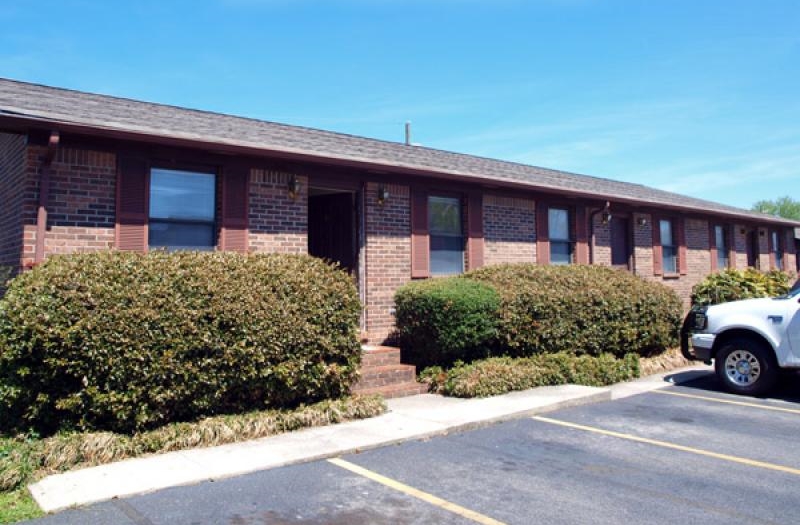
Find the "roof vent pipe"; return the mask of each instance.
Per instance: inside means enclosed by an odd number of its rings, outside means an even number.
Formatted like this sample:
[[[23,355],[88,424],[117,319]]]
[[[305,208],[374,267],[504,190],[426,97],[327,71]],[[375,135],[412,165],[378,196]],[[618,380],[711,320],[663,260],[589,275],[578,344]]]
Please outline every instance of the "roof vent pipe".
[[[411,123],[412,122],[408,121],[405,124],[405,144],[410,146],[411,144]]]

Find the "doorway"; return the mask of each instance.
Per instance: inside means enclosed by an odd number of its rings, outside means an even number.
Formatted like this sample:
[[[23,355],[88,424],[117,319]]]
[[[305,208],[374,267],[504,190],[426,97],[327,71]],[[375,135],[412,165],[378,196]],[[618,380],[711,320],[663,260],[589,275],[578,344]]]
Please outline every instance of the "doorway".
[[[760,269],[760,261],[759,257],[760,249],[758,230],[754,229],[747,233],[747,263],[749,267]]]
[[[348,190],[317,188],[311,187],[309,191],[308,214],[308,251],[310,255],[338,263],[342,268],[356,278],[358,269],[358,247],[357,192]]]
[[[627,217],[612,216],[610,224],[611,259],[611,263],[614,268],[628,270],[632,269],[630,263],[632,254],[631,249],[631,241],[630,222]]]

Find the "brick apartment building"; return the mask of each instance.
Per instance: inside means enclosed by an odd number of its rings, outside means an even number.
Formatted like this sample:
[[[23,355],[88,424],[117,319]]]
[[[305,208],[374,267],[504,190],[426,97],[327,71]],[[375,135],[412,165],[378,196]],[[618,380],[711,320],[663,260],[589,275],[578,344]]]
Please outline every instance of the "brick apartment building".
[[[307,253],[337,261],[356,279],[365,308],[362,327],[372,342],[381,343],[392,330],[393,291],[412,279],[462,272],[479,266],[510,262],[611,265],[672,287],[686,300],[692,286],[709,273],[722,267],[797,268],[796,241],[799,223],[643,186],[397,143],[0,79],[0,266],[27,268],[52,254],[111,249],[144,251],[158,247],[271,252]]]

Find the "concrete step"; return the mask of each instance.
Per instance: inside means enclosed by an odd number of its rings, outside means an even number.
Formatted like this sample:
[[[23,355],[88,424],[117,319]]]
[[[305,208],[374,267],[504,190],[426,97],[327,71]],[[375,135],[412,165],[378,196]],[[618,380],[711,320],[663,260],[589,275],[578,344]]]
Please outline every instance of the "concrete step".
[[[363,350],[359,381],[352,387],[351,392],[359,394],[380,394],[387,398],[392,398],[419,394],[427,391],[427,387],[416,382],[416,370],[414,366],[401,364],[400,349],[395,347],[368,345],[363,345]]]
[[[362,367],[378,366],[401,363],[400,348],[381,346],[364,346],[362,349]]]
[[[360,377],[357,387],[362,388],[367,388],[415,381],[416,377],[416,371],[414,366],[410,365],[394,364],[374,367],[362,367],[360,371]]]

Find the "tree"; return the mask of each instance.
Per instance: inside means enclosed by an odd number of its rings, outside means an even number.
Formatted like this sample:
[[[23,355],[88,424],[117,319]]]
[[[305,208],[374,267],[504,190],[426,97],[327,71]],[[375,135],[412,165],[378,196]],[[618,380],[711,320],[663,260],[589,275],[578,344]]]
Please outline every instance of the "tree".
[[[752,210],[789,219],[800,220],[800,202],[793,199],[788,196],[784,196],[774,200],[762,200],[757,202],[753,205]]]

